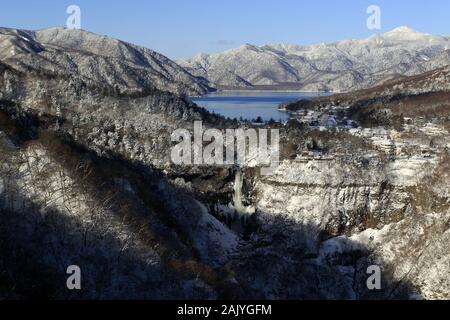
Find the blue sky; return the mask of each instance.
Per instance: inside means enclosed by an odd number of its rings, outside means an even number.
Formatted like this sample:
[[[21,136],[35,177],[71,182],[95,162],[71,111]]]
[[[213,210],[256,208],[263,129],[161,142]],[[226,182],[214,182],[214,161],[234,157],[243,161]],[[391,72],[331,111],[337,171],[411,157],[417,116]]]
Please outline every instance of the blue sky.
[[[376,32],[384,32],[402,25],[406,25],[420,31],[450,36],[450,23],[448,19],[450,12],[450,0],[341,0],[337,1],[323,0],[143,0],[120,1],[116,0],[43,0],[37,1],[13,0],[0,3],[0,26],[29,29],[37,29],[54,26],[64,26],[67,18],[66,7],[72,4],[80,5],[82,16],[82,28],[96,33],[103,34],[145,46],[160,52],[173,59],[189,57],[199,52],[218,52],[247,43],[258,45],[277,43],[312,44],[351,38],[364,38]],[[367,7],[373,3],[381,8],[382,29],[378,31],[366,29]]]

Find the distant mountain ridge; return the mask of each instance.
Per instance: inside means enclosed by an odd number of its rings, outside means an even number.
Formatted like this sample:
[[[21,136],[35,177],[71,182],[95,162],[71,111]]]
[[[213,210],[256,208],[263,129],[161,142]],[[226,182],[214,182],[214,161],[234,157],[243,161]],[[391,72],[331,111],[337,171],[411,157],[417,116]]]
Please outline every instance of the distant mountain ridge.
[[[163,90],[182,95],[201,95],[206,93],[211,89],[206,82],[193,76],[168,58],[152,50],[108,37],[95,34],[87,31],[61,28],[52,28],[34,31],[0,28],[0,61],[22,71],[29,70],[38,70],[44,72],[70,76],[77,75],[89,81],[112,87],[119,92],[138,92],[153,89]]]
[[[266,45],[260,47],[247,44],[235,49],[216,54],[198,54],[191,59],[176,61],[191,73],[197,76],[205,78],[220,87],[225,88],[279,87],[309,91],[331,90],[336,91],[346,91],[367,88],[397,77],[415,75],[435,69],[450,64],[450,37],[439,36],[418,32],[407,27],[399,27],[389,32],[360,40],[345,40],[327,44],[319,44],[306,46],[285,44]]]

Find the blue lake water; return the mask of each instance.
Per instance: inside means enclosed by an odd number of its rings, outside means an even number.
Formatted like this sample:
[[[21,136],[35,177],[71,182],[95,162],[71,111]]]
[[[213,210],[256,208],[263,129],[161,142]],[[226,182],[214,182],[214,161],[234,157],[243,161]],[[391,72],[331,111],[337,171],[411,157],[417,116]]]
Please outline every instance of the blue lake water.
[[[278,111],[279,104],[290,101],[317,96],[317,93],[293,92],[286,92],[266,91],[262,92],[250,91],[225,91],[208,95],[201,97],[192,99],[195,103],[211,112],[222,115],[226,117],[231,118],[251,120],[255,119],[259,116],[266,121],[271,119],[278,120],[288,120],[288,113]]]

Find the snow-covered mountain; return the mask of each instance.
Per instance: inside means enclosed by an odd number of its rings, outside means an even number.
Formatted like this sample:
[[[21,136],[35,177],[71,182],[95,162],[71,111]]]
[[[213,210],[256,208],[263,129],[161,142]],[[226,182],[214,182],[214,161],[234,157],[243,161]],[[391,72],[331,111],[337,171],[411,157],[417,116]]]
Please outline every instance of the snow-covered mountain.
[[[173,131],[183,129],[193,132],[194,120],[202,120],[204,127],[224,131],[229,128],[248,129],[254,125],[224,119],[210,113],[174,93],[202,88],[201,83],[168,59],[149,50],[81,31],[54,29],[35,32],[1,29],[0,34],[0,287],[0,299],[197,299],[201,300],[262,299],[390,299],[410,298],[448,299],[450,295],[450,152],[450,103],[450,68],[446,67],[405,79],[391,81],[372,89],[299,102],[284,108],[303,118],[311,106],[318,109],[345,107],[332,112],[358,121],[361,127],[323,130],[292,121],[263,125],[268,129],[278,128],[280,135],[280,162],[273,175],[262,176],[258,167],[245,164],[241,166],[177,166],[171,160]],[[66,287],[66,267],[74,262],[82,269],[83,291],[69,292]],[[368,266],[379,265],[382,271],[381,291],[367,288]],[[384,37],[412,38],[423,36],[400,30]]]
[[[322,90],[347,91],[369,87],[400,75],[416,75],[449,64],[450,60],[450,37],[439,36],[418,32],[407,27],[400,27],[380,35],[375,35],[362,40],[346,40],[328,44],[319,44],[307,46],[285,44],[267,45],[259,47],[247,44],[235,49],[216,54],[200,54],[188,60],[178,61],[180,65],[193,74],[207,79],[220,87],[235,87],[274,86],[307,90]]]
[[[153,89],[157,89],[179,94],[199,95],[207,92],[209,88],[206,82],[193,76],[168,58],[154,51],[125,42],[108,37],[81,30],[73,30],[62,28],[52,28],[34,31],[0,28],[0,59],[3,63],[11,65],[15,68],[22,71],[37,70],[51,74],[65,75],[71,77],[76,74],[90,82],[110,87],[119,92],[140,92]]]

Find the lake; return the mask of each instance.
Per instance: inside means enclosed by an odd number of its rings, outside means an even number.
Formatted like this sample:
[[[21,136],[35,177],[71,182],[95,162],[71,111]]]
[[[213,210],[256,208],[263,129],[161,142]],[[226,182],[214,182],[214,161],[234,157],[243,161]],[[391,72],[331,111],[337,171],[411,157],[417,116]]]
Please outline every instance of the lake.
[[[251,120],[256,119],[259,115],[262,119],[267,121],[271,119],[278,120],[287,120],[289,116],[286,112],[282,112],[278,111],[278,106],[282,103],[317,96],[317,93],[293,92],[259,91],[225,91],[214,93],[201,97],[192,98],[192,101],[211,112],[233,119],[233,118]]]

